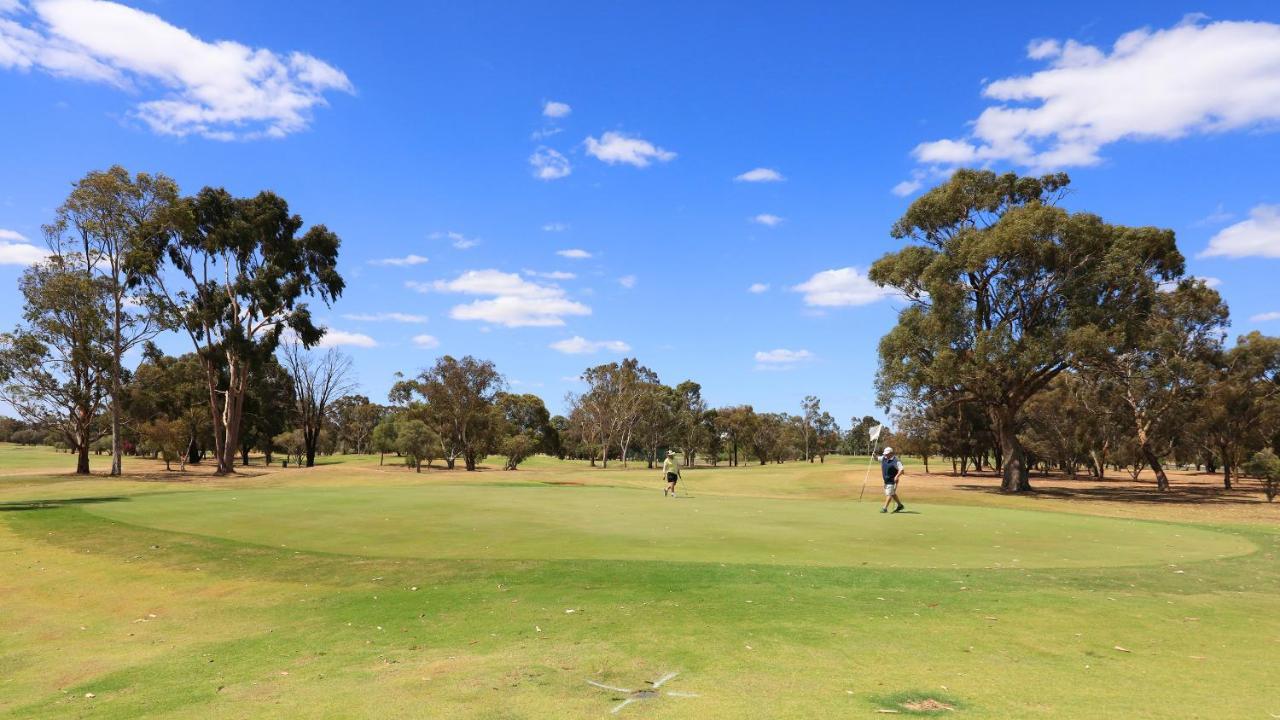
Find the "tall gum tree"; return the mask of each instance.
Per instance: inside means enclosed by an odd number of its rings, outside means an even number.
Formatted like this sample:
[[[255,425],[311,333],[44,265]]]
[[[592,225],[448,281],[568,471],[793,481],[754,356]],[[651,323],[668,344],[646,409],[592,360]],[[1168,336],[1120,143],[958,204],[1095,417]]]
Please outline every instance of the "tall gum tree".
[[[205,188],[194,197],[183,199],[176,235],[152,242],[144,269],[155,302],[165,308],[172,325],[186,331],[205,370],[218,474],[233,473],[246,394],[253,369],[275,353],[287,328],[304,348],[317,344],[325,331],[314,324],[304,297],[318,297],[327,304],[341,295],[345,283],[336,269],[340,239],[323,225],[314,225],[302,233],[303,219],[290,211],[286,201],[268,190],[250,198],[236,198],[223,189]]]
[[[1018,436],[1021,408],[1086,351],[1120,345],[1127,324],[1146,314],[1161,283],[1181,276],[1184,263],[1171,231],[1148,227],[1134,228],[1108,224],[1094,214],[1069,212],[1057,206],[1070,181],[1061,173],[1037,178],[964,169],[913,202],[892,230],[893,237],[914,243],[875,262],[869,277],[881,286],[895,289],[907,302],[894,328],[880,341],[877,386],[884,404],[904,395],[932,402],[975,402],[987,411],[1000,446],[1003,463],[1002,489],[1012,492],[1030,490],[1026,455]]]
[[[77,181],[65,202],[58,208],[55,221],[44,229],[51,245],[59,254],[71,249],[84,261],[87,272],[104,280],[110,335],[109,409],[112,456],[111,476],[122,473],[122,441],[125,397],[123,357],[128,351],[153,337],[163,329],[158,317],[147,308],[139,291],[143,281],[147,248],[168,238],[173,232],[174,209],[178,200],[177,185],[167,176],[141,173],[133,177],[122,167],[114,166],[105,171],[92,171]]]

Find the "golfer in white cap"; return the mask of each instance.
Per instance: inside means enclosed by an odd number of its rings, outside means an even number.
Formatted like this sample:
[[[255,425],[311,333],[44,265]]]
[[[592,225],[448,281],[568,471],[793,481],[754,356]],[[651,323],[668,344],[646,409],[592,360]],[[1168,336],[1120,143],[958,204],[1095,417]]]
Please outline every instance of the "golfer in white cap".
[[[676,458],[674,450],[668,450],[666,458],[663,465],[663,476],[668,485],[664,489],[664,495],[668,495],[673,498],[676,496],[676,485],[681,476],[679,464]]]
[[[882,473],[884,484],[885,500],[881,512],[886,514],[891,500],[897,503],[894,513],[903,511],[906,507],[899,498],[897,493],[900,479],[904,472],[903,462],[895,456],[894,451],[891,447],[885,447],[881,459]]]

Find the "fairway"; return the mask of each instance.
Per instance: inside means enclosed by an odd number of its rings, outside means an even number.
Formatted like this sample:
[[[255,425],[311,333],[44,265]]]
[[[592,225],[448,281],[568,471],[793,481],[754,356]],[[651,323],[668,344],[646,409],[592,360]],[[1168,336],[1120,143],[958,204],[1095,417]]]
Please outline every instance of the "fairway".
[[[874,501],[859,504],[826,500],[786,500],[706,495],[669,500],[656,491],[606,487],[486,484],[379,488],[252,489],[148,494],[86,507],[88,512],[130,524],[269,546],[337,554],[429,559],[566,560],[676,560],[684,562],[830,566],[838,567],[989,568],[1105,567],[1188,562],[1246,554],[1256,549],[1251,543],[1233,535],[1165,524],[1021,510],[913,504],[908,513],[881,516]]]
[[[676,677],[616,713],[623,718],[877,718],[885,708],[906,716],[921,698],[954,708],[937,713],[965,718],[1264,718],[1280,709],[1266,691],[1280,634],[1280,541],[1269,505],[1255,508],[1250,525],[1223,525],[1213,515],[1188,523],[1190,508],[1144,510],[1142,519],[1114,516],[1127,508],[977,494],[912,466],[907,513],[881,515],[877,498],[857,503],[861,463],[852,460],[689,471],[687,496],[664,499],[649,472],[538,458],[518,473],[409,472],[352,455],[314,470],[253,470],[253,476],[158,484],[159,470],[117,481],[17,473],[0,482],[0,718],[521,718],[606,718],[637,689],[676,672]],[[31,467],[67,459],[30,450]]]

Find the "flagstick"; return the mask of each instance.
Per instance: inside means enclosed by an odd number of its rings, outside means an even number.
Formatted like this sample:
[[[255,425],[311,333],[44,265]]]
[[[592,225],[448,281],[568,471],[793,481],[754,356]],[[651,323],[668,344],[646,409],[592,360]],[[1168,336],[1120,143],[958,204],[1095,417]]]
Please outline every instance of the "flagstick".
[[[872,453],[869,459],[866,473],[864,475],[864,482],[859,497],[859,502],[862,501],[865,490],[869,477],[869,473],[875,458],[875,450],[878,444],[878,436],[873,442],[873,446]]]

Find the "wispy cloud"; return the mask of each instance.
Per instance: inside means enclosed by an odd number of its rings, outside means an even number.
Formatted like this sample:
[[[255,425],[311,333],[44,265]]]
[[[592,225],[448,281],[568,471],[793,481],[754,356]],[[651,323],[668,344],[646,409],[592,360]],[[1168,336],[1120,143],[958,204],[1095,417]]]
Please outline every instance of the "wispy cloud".
[[[855,267],[847,267],[818,272],[805,282],[793,287],[795,291],[803,293],[805,303],[810,306],[823,307],[857,306],[874,303],[888,296],[889,292],[874,283]]]
[[[553,343],[548,347],[565,354],[593,354],[603,351],[619,354],[628,352],[632,349],[627,343],[617,340],[591,341],[579,336],[574,337]]]
[[[489,298],[453,307],[449,314],[453,319],[484,321],[508,327],[562,326],[566,316],[584,316],[592,313],[589,307],[568,298],[564,290],[556,285],[531,282],[514,273],[506,273],[491,269],[467,271],[452,280],[429,283],[409,282],[406,286],[420,292],[435,292],[487,296]]]
[[[1263,205],[1252,207],[1249,218],[1224,228],[1212,237],[1206,250],[1201,253],[1201,257],[1219,257],[1236,258],[1251,257],[1280,258],[1280,205]]]
[[[419,348],[428,349],[433,349],[439,347],[440,343],[436,337],[428,334],[421,334],[413,336],[412,340],[413,344]]]
[[[1267,322],[1280,320],[1280,311],[1272,311],[1253,315],[1248,319],[1252,322]]]
[[[774,169],[761,167],[759,167],[743,173],[733,179],[738,182],[750,182],[754,183],[767,182],[780,182],[786,179],[781,173]]]
[[[571,272],[557,271],[544,272],[526,269],[522,271],[527,276],[553,280],[571,280],[576,279],[577,275]]]
[[[1123,34],[1108,51],[1072,40],[1040,39],[1028,44],[1027,55],[1033,61],[1047,62],[1049,67],[1029,75],[1000,79],[987,84],[982,94],[996,103],[979,114],[968,137],[924,142],[914,149],[913,156],[923,164],[954,166],[1003,161],[1039,170],[1095,165],[1101,161],[1101,148],[1123,140],[1173,140],[1196,134],[1209,134],[1267,125],[1280,119],[1280,25],[1266,22],[1204,22],[1203,16],[1190,16],[1174,27],[1156,30],[1142,28]]]
[[[556,252],[556,254],[564,258],[577,260],[586,259],[593,257],[592,253],[582,249],[563,249]]]
[[[599,139],[588,137],[585,141],[587,153],[610,165],[621,163],[640,168],[647,167],[654,161],[667,162],[675,158],[677,153],[668,151],[640,138],[615,131],[605,132]]]
[[[542,114],[546,117],[556,119],[567,117],[571,114],[572,110],[571,106],[566,103],[555,101],[544,101]]]
[[[748,219],[752,222],[770,227],[775,227],[783,222],[784,218],[776,215],[765,213],[760,213]]]
[[[618,279],[618,282],[623,288],[630,289],[634,288],[637,284],[638,280],[635,275],[626,275]]]
[[[560,222],[550,222],[542,225],[541,229],[546,232],[562,232],[568,230],[570,226],[566,223]]]
[[[373,348],[379,344],[371,337],[365,334],[345,331],[326,327],[326,331],[319,343],[319,347],[330,348],[328,347],[351,346],[365,348]]]
[[[123,4],[101,0],[41,0],[25,5],[10,1],[0,4],[0,68],[43,71],[51,75],[105,84],[144,98],[131,113],[156,133],[177,136],[194,135],[216,140],[277,138],[308,128],[314,108],[327,105],[327,92],[354,93],[354,87],[342,71],[304,52],[281,53],[228,40],[207,42],[153,14]]]
[[[748,292],[755,294],[759,294],[767,292],[770,288],[769,284],[756,282],[752,284],[748,287]]]
[[[362,313],[348,313],[341,315],[345,319],[361,322],[394,322],[415,324],[419,324],[428,322],[428,317],[424,315],[411,314],[398,312],[385,312],[381,313],[366,314]]]
[[[480,244],[480,238],[469,237],[460,232],[452,231],[438,231],[430,234],[429,238],[434,240],[447,239],[455,249],[463,250],[470,249]]]
[[[397,258],[387,258],[370,260],[368,264],[383,266],[413,266],[427,263],[429,260],[427,257],[411,254],[406,256]]]
[[[47,250],[36,246],[30,243],[25,236],[15,231],[0,228],[0,265],[29,265],[40,261],[49,255]]]
[[[529,158],[529,162],[533,169],[533,173],[536,178],[546,181],[564,178],[571,174],[571,166],[568,159],[564,155],[553,149],[544,146],[537,149]]]
[[[782,370],[791,369],[802,363],[812,360],[814,356],[809,350],[803,349],[795,350],[783,348],[778,348],[773,350],[756,352],[754,356],[756,363],[756,368],[762,370]]]

